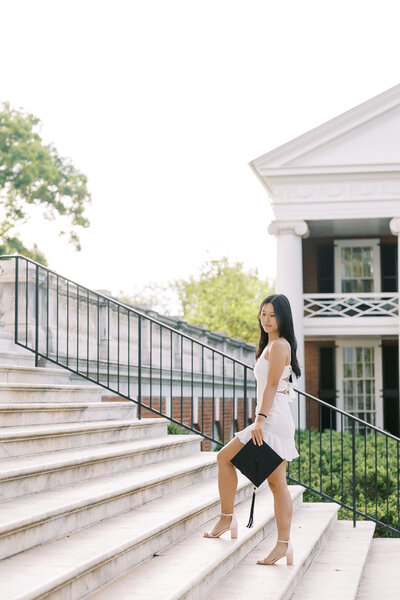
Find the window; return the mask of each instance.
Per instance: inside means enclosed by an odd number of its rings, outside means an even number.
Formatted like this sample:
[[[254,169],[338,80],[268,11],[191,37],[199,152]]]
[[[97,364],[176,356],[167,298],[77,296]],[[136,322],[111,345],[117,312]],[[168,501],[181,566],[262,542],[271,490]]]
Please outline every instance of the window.
[[[374,425],[376,421],[375,390],[375,372],[374,347],[349,347],[343,349],[343,384],[344,410]]]
[[[369,293],[380,292],[380,274],[379,243],[379,239],[365,239],[361,240],[337,240],[335,243],[335,291],[339,293]]]

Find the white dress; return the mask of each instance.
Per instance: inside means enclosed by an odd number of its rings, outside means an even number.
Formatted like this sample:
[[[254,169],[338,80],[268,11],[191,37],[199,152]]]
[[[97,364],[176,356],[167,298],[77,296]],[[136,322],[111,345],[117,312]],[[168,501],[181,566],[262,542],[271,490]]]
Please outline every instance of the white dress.
[[[299,455],[296,449],[294,440],[295,426],[291,411],[289,405],[293,393],[292,384],[285,380],[293,371],[290,363],[285,366],[279,381],[273,403],[263,427],[263,439],[283,458],[290,461],[298,457]],[[254,371],[257,384],[257,394],[256,417],[261,408],[263,394],[267,381],[269,361],[264,357],[267,348],[265,348],[255,364]],[[242,430],[235,433],[235,436],[244,444],[248,442],[251,438],[251,430],[255,427],[253,423]]]

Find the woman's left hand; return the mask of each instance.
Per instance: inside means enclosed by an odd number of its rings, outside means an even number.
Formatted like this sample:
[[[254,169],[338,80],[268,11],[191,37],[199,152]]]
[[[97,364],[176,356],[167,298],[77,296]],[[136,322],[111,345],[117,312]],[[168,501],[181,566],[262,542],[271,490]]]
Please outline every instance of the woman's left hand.
[[[255,419],[254,427],[251,432],[251,436],[254,444],[257,445],[261,446],[263,442],[263,428],[262,428],[265,422],[265,417],[261,416],[257,416],[256,421]]]

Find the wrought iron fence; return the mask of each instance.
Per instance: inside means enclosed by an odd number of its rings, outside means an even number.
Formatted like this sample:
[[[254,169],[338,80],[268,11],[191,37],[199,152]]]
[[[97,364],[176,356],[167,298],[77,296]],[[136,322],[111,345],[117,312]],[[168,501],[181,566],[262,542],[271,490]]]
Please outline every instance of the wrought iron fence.
[[[290,482],[302,485],[318,496],[328,501],[334,501],[352,514],[354,526],[358,517],[374,521],[378,526],[378,533],[398,536],[400,532],[400,474],[399,467],[400,439],[330,404],[297,389],[297,403],[304,402],[306,424],[304,428],[297,427],[296,436],[296,445],[300,457],[288,464],[287,475]]]
[[[3,289],[6,278],[15,297],[14,339],[17,344],[35,353],[36,366],[41,359],[50,361],[136,404],[139,418],[156,414],[165,417],[191,431],[201,434],[208,444],[202,444],[205,448],[226,443],[235,431],[248,425],[254,417],[256,398],[255,380],[252,367],[242,361],[179,331],[122,302],[91,290],[23,256],[3,257],[1,259]]]

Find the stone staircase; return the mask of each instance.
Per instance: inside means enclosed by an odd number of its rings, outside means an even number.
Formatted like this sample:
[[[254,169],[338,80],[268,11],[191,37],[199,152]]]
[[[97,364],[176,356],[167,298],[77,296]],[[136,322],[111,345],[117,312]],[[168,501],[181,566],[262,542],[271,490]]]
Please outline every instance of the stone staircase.
[[[272,496],[267,485],[258,495],[253,529],[246,529],[252,485],[240,475],[235,510],[239,520],[239,538],[232,541],[227,533],[217,540],[202,539],[202,532],[211,528],[220,508],[216,476],[216,453],[200,452],[200,435],[167,435],[167,421],[161,418],[137,420],[135,406],[127,402],[100,402],[102,390],[96,386],[72,384],[69,375],[60,369],[34,368],[20,349],[2,348],[0,371],[0,599],[103,600],[155,600],[248,598],[309,600],[313,598],[356,598],[358,585],[368,568],[368,554],[374,529],[372,523],[360,523],[353,530],[352,523],[337,521],[337,505],[326,503],[302,503],[303,488],[290,485],[294,509],[292,536],[295,553],[294,566],[261,567],[254,562],[267,554],[276,537]],[[16,364],[5,364],[13,351]]]

